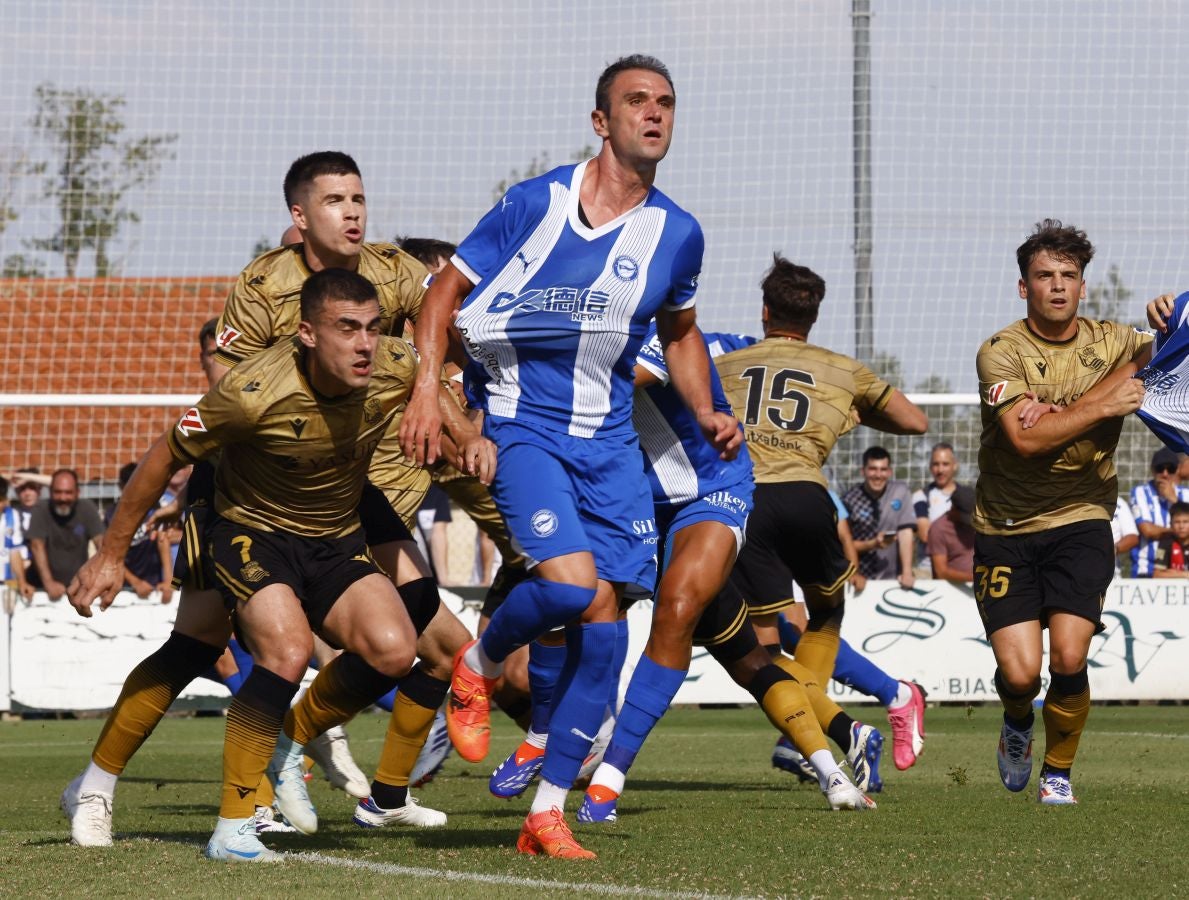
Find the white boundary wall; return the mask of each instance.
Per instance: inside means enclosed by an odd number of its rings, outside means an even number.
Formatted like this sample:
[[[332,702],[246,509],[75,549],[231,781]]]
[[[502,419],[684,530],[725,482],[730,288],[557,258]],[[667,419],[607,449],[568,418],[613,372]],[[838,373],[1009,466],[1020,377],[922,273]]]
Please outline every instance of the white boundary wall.
[[[11,618],[0,613],[0,709],[85,710],[111,707],[130,668],[162,644],[170,631],[177,604],[164,605],[123,594],[109,610],[84,620],[65,603],[50,603],[40,594],[29,608],[20,604]],[[992,678],[994,664],[970,589],[939,581],[920,581],[912,592],[889,582],[873,582],[849,600],[842,633],[845,639],[896,678],[919,681],[933,700],[957,702],[995,700]],[[1093,640],[1090,656],[1091,693],[1095,700],[1189,699],[1189,679],[1184,676],[1182,640],[1189,638],[1189,581],[1116,580],[1109,589],[1104,610],[1105,631]],[[675,701],[679,703],[751,703],[753,698],[733,684],[703,650],[697,650],[688,676]],[[624,686],[646,639],[652,604],[640,602],[630,612],[631,648],[623,679]],[[199,678],[182,694],[183,699],[227,697],[226,690],[219,684]],[[446,590],[442,593],[473,630],[478,612]],[[832,683],[831,692],[851,703],[868,700]]]

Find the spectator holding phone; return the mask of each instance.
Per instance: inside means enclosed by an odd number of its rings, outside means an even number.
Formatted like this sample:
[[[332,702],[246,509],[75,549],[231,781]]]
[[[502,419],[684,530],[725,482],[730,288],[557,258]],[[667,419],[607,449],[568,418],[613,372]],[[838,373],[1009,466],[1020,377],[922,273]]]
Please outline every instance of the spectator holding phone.
[[[861,469],[863,480],[848,490],[843,496],[858,557],[860,573],[870,579],[897,579],[903,588],[908,589],[914,586],[912,563],[917,522],[910,489],[905,482],[892,479],[892,466],[889,452],[881,446],[871,446],[863,452]]]

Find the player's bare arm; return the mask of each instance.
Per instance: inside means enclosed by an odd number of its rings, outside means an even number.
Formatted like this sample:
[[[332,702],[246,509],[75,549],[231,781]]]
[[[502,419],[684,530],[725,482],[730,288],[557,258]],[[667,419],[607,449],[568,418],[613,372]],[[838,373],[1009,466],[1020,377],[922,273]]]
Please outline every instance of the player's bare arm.
[[[924,410],[912,402],[898,389],[894,389],[888,403],[880,410],[872,410],[860,415],[861,424],[892,434],[923,434],[928,428],[928,417]]]
[[[696,324],[696,313],[692,308],[678,311],[659,310],[656,317],[658,335],[661,342],[671,382],[686,406],[695,416],[707,440],[717,449],[724,460],[734,459],[744,439],[737,419],[732,415],[714,410],[710,392],[709,357],[702,335]]]
[[[1149,325],[1163,333],[1168,333],[1168,321],[1172,314],[1175,302],[1175,294],[1164,294],[1147,303],[1146,314]]]
[[[163,493],[173,473],[185,464],[175,460],[169,449],[166,432],[157,439],[140,462],[124,490],[104,542],[97,553],[86,562],[72,580],[67,590],[69,602],[82,617],[92,617],[91,604],[99,597],[101,611],[109,607],[124,583],[124,560],[133,536],[141,522]]]
[[[999,418],[999,426],[1019,456],[1027,458],[1056,452],[1100,422],[1107,419],[1125,416],[1137,410],[1143,402],[1144,389],[1141,381],[1133,377],[1150,357],[1150,347],[1145,347],[1134,360],[1122,366],[1068,407],[1044,416],[1026,429],[1014,410],[1005,411]]]
[[[490,485],[495,473],[496,463],[496,447],[489,439],[485,438],[451,394],[450,389],[439,383],[439,405],[443,426],[456,450],[456,455],[452,462],[460,470],[479,479],[484,485]]]
[[[441,453],[440,438],[442,427],[441,405],[438,398],[440,373],[446,360],[450,341],[449,331],[452,317],[472,288],[471,281],[452,265],[447,265],[434,279],[424,297],[417,324],[418,332],[417,348],[420,359],[418,374],[401,423],[400,438],[403,453],[419,465],[432,464]]]

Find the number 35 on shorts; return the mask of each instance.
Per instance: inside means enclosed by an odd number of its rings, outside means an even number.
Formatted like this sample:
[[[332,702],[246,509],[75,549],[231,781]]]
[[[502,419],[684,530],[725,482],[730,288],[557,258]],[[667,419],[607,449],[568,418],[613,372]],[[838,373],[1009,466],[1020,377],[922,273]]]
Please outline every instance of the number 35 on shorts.
[[[979,565],[974,569],[976,599],[980,605],[984,603],[988,597],[992,599],[999,599],[1006,595],[1010,586],[1011,566],[997,566],[991,567]]]

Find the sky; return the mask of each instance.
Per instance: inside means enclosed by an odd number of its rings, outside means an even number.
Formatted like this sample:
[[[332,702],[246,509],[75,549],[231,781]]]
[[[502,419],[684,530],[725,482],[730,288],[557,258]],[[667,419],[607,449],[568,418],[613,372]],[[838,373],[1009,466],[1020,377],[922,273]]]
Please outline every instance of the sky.
[[[142,221],[127,225],[112,252],[128,277],[237,274],[261,238],[276,240],[288,222],[279,183],[292,158],[315,149],[346,149],[360,162],[369,199],[369,238],[384,241],[400,233],[460,240],[494,201],[493,187],[544,154],[557,165],[594,142],[589,123],[594,83],[603,65],[628,52],[654,53],[672,68],[678,97],[676,138],[656,185],[697,216],[707,237],[698,313],[706,330],[754,332],[759,328],[759,282],[775,251],[820,272],[829,291],[813,340],[847,353],[854,350],[851,0],[562,4],[542,0],[342,3],[256,1],[0,2],[5,51],[0,57],[0,160],[46,157],[30,124],[35,86],[45,82],[125,97],[127,135],[176,133],[176,152],[153,185],[131,197]],[[1127,313],[1138,322],[1145,298],[1188,286],[1189,75],[1181,62],[1189,4],[1135,0],[872,0],[874,267],[877,349],[900,359],[906,388],[935,375],[956,391],[974,391],[973,357],[981,340],[1022,314],[1013,253],[1035,221],[1051,215],[1083,227],[1099,249],[1087,277],[1095,285],[1113,265],[1134,294]],[[23,242],[54,229],[53,208],[28,180],[17,182],[20,218],[0,234],[0,257],[28,251]]]

